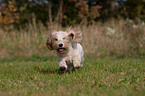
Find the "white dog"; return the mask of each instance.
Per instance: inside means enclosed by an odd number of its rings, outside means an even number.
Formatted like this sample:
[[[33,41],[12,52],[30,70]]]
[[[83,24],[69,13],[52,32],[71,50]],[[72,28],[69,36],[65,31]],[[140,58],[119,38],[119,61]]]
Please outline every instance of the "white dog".
[[[79,68],[83,66],[83,64],[82,64],[84,60],[84,52],[82,46],[78,43],[80,42],[82,38],[82,34],[81,32],[76,30],[69,29],[65,31],[56,31],[52,32],[50,36],[48,38],[46,44],[48,48],[48,49],[52,50],[56,50],[57,52],[57,54],[59,58],[59,69],[62,71],[68,70],[72,70],[73,66],[75,68]]]

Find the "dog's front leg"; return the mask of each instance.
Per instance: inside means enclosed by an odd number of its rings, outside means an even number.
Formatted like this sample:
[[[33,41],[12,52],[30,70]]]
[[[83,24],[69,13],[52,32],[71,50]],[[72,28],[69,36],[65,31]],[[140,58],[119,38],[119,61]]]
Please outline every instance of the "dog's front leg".
[[[81,60],[80,56],[77,56],[73,58],[73,64],[74,68],[80,68],[82,66],[80,64]]]
[[[61,59],[59,62],[59,69],[62,71],[66,71],[67,70],[67,66],[65,60],[66,59]]]

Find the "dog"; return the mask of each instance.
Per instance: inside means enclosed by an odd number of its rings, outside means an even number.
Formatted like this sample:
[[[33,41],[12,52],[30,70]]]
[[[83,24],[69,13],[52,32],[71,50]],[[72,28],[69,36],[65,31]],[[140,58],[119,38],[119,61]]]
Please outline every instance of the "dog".
[[[61,71],[72,70],[73,68],[77,68],[77,69],[83,66],[84,56],[84,52],[82,47],[80,43],[82,39],[82,32],[78,30],[72,29],[71,30],[70,28],[65,31],[55,31],[51,33],[51,34],[48,38],[46,44],[48,48],[48,49],[52,50],[56,50],[58,58],[59,58],[59,68]]]

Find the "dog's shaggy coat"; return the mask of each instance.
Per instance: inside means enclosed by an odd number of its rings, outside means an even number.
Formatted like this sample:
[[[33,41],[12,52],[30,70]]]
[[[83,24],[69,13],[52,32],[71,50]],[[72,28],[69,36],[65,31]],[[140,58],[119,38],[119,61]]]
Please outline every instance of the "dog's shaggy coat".
[[[82,38],[82,34],[81,31],[74,30],[70,29],[69,29],[65,31],[56,31],[52,32],[50,36],[48,38],[46,44],[48,48],[48,49],[52,50],[56,50],[57,52],[57,54],[59,58],[59,69],[62,71],[67,70],[71,70],[74,66],[74,68],[78,68],[83,66],[83,64],[82,64],[84,60],[84,52],[82,47],[79,42],[80,42]]]

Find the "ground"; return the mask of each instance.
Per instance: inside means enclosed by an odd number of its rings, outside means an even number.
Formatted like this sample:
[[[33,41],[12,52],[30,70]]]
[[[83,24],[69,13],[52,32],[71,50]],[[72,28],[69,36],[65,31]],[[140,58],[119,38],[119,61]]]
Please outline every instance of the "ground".
[[[94,55],[87,55],[85,58],[84,64],[83,68],[78,69],[70,72],[65,72],[63,73],[59,71],[58,61],[56,56],[43,56],[21,57],[15,57],[7,59],[1,59],[0,62],[0,96],[18,96],[16,95],[25,96],[51,96],[49,95],[58,96],[98,96],[118,96],[122,95],[129,96],[143,96],[145,93],[145,60],[144,58],[136,57],[118,58],[120,57],[109,57],[101,58]]]

